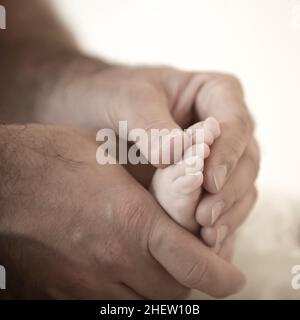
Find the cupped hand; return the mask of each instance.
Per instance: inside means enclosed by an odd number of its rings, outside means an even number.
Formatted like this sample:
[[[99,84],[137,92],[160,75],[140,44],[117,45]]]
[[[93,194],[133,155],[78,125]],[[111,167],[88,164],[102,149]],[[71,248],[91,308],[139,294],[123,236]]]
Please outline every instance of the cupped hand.
[[[113,128],[117,131],[119,120],[127,120],[129,129],[140,128],[145,129],[149,134],[149,142],[151,129],[183,129],[196,122],[212,116],[219,121],[221,129],[221,135],[212,147],[210,155],[205,165],[204,178],[204,186],[207,192],[201,200],[196,215],[197,221],[203,226],[202,235],[207,244],[214,245],[218,242],[223,242],[227,236],[235,231],[247,217],[256,199],[255,180],[257,176],[259,167],[259,149],[253,133],[254,127],[253,121],[245,102],[243,90],[239,81],[236,77],[227,74],[186,72],[168,68],[115,68],[109,69],[91,79],[88,92],[91,98],[87,108],[94,117],[87,119],[87,123],[100,126]],[[151,160],[151,154],[159,151],[162,145],[151,145],[150,149],[140,141],[138,145],[142,151],[147,149],[148,160]]]

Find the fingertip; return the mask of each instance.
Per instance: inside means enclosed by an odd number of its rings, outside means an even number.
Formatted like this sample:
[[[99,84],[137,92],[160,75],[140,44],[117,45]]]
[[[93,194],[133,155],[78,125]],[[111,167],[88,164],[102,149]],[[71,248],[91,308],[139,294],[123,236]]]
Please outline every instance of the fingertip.
[[[225,285],[219,290],[211,293],[211,296],[218,299],[226,298],[227,297],[238,293],[245,287],[247,280],[245,275],[239,270],[236,267],[232,266],[233,269],[234,267],[234,276],[230,277],[231,279],[230,283],[227,284],[229,285]]]
[[[245,274],[238,269],[236,268],[237,275],[236,280],[234,284],[235,284],[235,290],[233,290],[232,294],[235,294],[239,292],[245,287],[247,282],[247,278],[246,278]]]
[[[210,247],[214,247],[216,243],[217,233],[216,235],[216,230],[210,227],[202,227],[200,233],[200,235],[203,241]]]
[[[197,209],[196,210],[196,215],[195,213],[196,220],[202,227],[207,226],[207,227],[211,226],[211,222],[212,218],[211,217],[211,213],[207,211],[201,202],[200,203]]]
[[[215,280],[220,286],[211,289],[210,295],[215,298],[224,298],[237,293],[241,291],[244,287],[246,283],[246,278],[243,272],[231,263],[226,261],[217,255],[215,255],[215,259],[214,263],[219,265],[216,267],[219,271],[218,275]]]

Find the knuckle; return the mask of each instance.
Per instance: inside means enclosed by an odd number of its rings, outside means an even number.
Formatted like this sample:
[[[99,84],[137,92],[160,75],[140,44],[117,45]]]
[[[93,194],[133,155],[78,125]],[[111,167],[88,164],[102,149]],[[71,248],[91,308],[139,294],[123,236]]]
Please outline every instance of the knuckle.
[[[256,123],[254,117],[250,111],[246,108],[247,114],[247,118],[248,128],[251,132],[252,133],[254,132],[256,127]]]
[[[261,152],[260,147],[256,139],[253,139],[254,153],[253,151],[254,156],[253,156],[256,163],[256,165],[259,172],[260,166],[261,156]]]
[[[235,74],[231,73],[225,73],[223,76],[224,81],[225,81],[241,88],[242,88],[241,82],[239,78]]]
[[[260,150],[258,145],[254,138],[250,145],[248,150],[249,150],[247,155],[253,169],[255,173],[255,176],[256,178],[260,170]]]
[[[227,198],[230,199],[226,202],[228,203],[228,207],[231,206],[239,200],[241,196],[241,191],[239,187],[235,184],[233,184],[228,192]]]
[[[207,275],[208,269],[208,260],[203,257],[202,257],[198,259],[198,260],[191,268],[184,277],[182,283],[186,287],[195,289],[197,288],[199,289],[204,281]]]
[[[233,91],[238,93],[242,96],[244,95],[242,86],[240,81],[237,76],[233,74],[226,73],[224,74],[219,74],[215,76],[211,83],[212,87],[216,90],[220,90],[222,92],[227,92],[229,88],[231,88],[235,90]]]
[[[259,172],[260,168],[260,163],[256,158],[252,157],[250,158],[252,163],[253,169],[254,174],[255,174],[254,178],[256,178]]]
[[[254,122],[253,118],[249,112],[248,111],[246,105],[245,108],[241,110],[241,112],[235,114],[234,117],[234,122],[232,125],[236,127],[243,135],[249,136],[253,133],[255,125]]]

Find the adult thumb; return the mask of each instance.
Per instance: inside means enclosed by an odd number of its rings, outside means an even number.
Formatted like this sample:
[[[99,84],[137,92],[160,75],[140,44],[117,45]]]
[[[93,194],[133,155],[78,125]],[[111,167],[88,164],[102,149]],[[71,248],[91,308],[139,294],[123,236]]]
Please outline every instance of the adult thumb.
[[[134,108],[129,108],[127,113],[128,135],[128,140],[132,141],[146,159],[153,165],[157,167],[163,167],[178,161],[182,158],[183,151],[191,145],[191,137],[186,133],[182,129],[175,121],[170,113],[167,100],[159,97],[153,97],[150,99],[146,99],[143,104]]]

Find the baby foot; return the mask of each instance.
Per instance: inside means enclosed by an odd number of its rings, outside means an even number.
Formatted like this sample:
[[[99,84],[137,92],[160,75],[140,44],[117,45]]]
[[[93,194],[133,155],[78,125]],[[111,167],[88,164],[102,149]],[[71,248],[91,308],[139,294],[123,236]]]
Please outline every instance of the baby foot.
[[[197,123],[189,128],[188,132],[193,136],[193,145],[184,152],[183,159],[179,162],[163,169],[157,169],[153,177],[150,190],[160,204],[173,219],[185,228],[194,233],[199,232],[199,225],[195,219],[195,210],[198,204],[201,193],[201,188],[203,181],[203,177],[204,159],[208,157],[210,151],[209,147],[220,134],[220,128],[218,122],[213,118],[209,118],[204,121]],[[203,129],[202,142],[197,141],[197,129]]]

